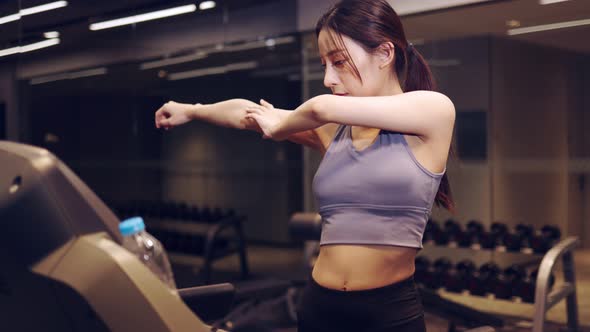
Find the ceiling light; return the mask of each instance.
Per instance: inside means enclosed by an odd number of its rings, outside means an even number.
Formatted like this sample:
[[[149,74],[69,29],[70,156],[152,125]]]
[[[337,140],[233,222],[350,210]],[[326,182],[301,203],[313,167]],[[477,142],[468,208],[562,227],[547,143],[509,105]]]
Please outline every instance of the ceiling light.
[[[91,24],[89,28],[94,31],[126,25],[152,20],[188,13],[196,11],[196,5],[192,4],[151,12],[117,19]]]
[[[417,1],[407,0],[403,1],[395,0],[388,0],[392,7],[394,7],[398,15],[402,16],[416,14],[436,10],[440,10],[447,9],[455,7],[468,5],[489,2],[494,0],[443,0],[445,1],[437,0],[425,0]]]
[[[268,47],[274,47],[276,44],[276,40],[271,38],[265,41],[265,45]]]
[[[54,2],[43,5],[27,8],[20,10],[19,13],[22,16],[24,16],[38,13],[64,7],[68,5],[68,1],[58,1]]]
[[[556,3],[568,1],[570,0],[539,0],[540,4],[543,5],[551,4]]]
[[[260,40],[232,45],[228,45],[222,46],[220,51],[227,52],[233,52],[261,48],[292,43],[295,41],[295,38],[291,36],[283,37],[274,38],[266,40]]]
[[[57,31],[49,31],[51,32],[46,32],[44,33],[44,37],[48,39],[54,38],[58,38],[60,35],[61,34]]]
[[[76,79],[79,78],[103,75],[107,73],[107,68],[103,67],[98,68],[72,72],[68,72],[37,77],[31,79],[29,83],[32,85],[47,83],[56,81]]]
[[[585,19],[583,20],[569,21],[550,24],[540,25],[528,27],[512,29],[508,30],[507,33],[509,35],[514,35],[530,33],[566,28],[586,25],[590,25],[590,19]]]
[[[232,71],[236,71],[249,69],[253,69],[258,67],[258,63],[254,61],[249,62],[245,62],[229,64],[224,66],[214,67],[205,68],[182,72],[172,73],[167,76],[168,80],[179,80],[220,74],[224,74]]]
[[[0,17],[0,24],[10,23],[8,22],[10,22],[19,20],[21,17],[21,15],[19,14],[13,14],[8,16],[2,17]]]
[[[157,60],[143,63],[140,64],[140,69],[143,70],[161,67],[171,65],[189,62],[198,60],[206,58],[208,55],[204,52],[198,52],[193,54],[182,56],[175,57],[161,60]]]
[[[506,25],[510,28],[516,28],[521,26],[521,25],[520,21],[516,20],[512,19],[514,20],[508,20],[506,23]]]
[[[19,46],[6,49],[0,50],[0,57],[20,53],[24,53],[39,49],[48,47],[56,45],[60,43],[60,38],[52,38],[54,39],[49,39],[39,42],[23,46]]]
[[[9,15],[8,16],[0,17],[0,24],[3,24],[19,20],[23,16],[34,14],[64,7],[68,5],[67,1],[58,1],[43,5],[22,9],[18,13]]]
[[[202,10],[206,10],[211,9],[216,7],[216,2],[214,1],[204,1],[199,4],[199,9]]]

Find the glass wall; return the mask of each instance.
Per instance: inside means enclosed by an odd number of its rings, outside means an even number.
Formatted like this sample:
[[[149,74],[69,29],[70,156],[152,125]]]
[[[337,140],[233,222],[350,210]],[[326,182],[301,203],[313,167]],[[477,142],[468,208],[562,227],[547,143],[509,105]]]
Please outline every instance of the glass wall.
[[[261,140],[258,133],[238,131],[195,122],[165,133],[153,127],[154,113],[164,102],[210,103],[230,98],[267,99],[278,107],[289,109],[318,94],[326,93],[314,34],[307,25],[309,10],[319,15],[330,1],[255,0],[243,1],[234,0],[216,1],[214,8],[199,8],[200,2],[188,13],[159,20],[94,31],[90,24],[170,8],[170,2],[141,0],[128,2],[102,1],[100,6],[84,2],[69,2],[68,6],[41,13],[22,16],[20,20],[1,25],[0,36],[3,48],[59,40],[59,44],[34,51],[0,57],[0,136],[48,148],[75,170],[103,198],[114,206],[156,201],[207,207],[231,208],[248,217],[247,236],[255,240],[288,243],[287,221],[292,211],[317,209],[309,185],[322,156],[290,143]],[[528,1],[495,2],[402,16],[407,35],[429,62],[441,91],[451,97],[457,110],[453,154],[449,160],[448,173],[457,207],[456,215],[436,208],[432,217],[442,224],[451,218],[464,226],[473,219],[488,227],[499,221],[512,228],[519,224],[531,224],[537,231],[546,225],[558,226],[563,236],[578,234],[586,247],[590,244],[589,209],[588,178],[590,142],[587,92],[590,70],[587,26],[512,35],[506,34],[509,29],[557,21],[579,20],[590,12],[581,0],[546,6]],[[38,0],[2,1],[1,13],[16,13],[47,2]]]
[[[288,242],[287,221],[290,214],[302,209],[301,172],[301,149],[293,143],[261,140],[259,133],[239,131],[195,121],[167,132],[154,127],[154,113],[167,101],[187,103],[212,103],[232,98],[243,98],[255,101],[264,98],[280,108],[294,109],[301,101],[299,36],[295,32],[294,2],[290,1],[239,1],[227,0],[174,7],[167,1],[101,2],[100,6],[83,2],[71,2],[63,8],[23,17],[15,28],[13,39],[22,35],[21,43],[59,39],[59,44],[13,57],[18,85],[19,140],[49,149],[67,164],[102,198],[115,209],[130,213],[144,214],[149,210],[170,208],[231,212],[246,216],[250,221],[245,223],[246,235],[250,240]],[[183,14],[158,20],[102,29],[101,22],[172,8],[188,11]],[[19,8],[30,8],[44,2],[21,0]],[[54,32],[53,38],[44,36],[44,32]]]

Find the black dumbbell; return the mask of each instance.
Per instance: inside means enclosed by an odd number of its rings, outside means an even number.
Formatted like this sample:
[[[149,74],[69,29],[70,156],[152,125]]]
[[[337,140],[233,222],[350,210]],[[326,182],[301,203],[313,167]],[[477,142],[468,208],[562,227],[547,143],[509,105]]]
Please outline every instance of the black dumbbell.
[[[475,265],[472,261],[468,260],[464,260],[455,265],[454,269],[451,269],[444,283],[445,289],[451,292],[460,292],[465,289],[467,289],[468,279],[472,276],[476,269]]]
[[[470,278],[469,283],[469,290],[471,294],[476,295],[484,295],[487,293],[493,293],[493,292],[497,278],[501,271],[499,266],[492,262],[484,264],[473,274],[473,278]]]
[[[423,256],[418,256],[415,260],[415,272],[416,282],[425,286],[431,285],[432,274],[431,269],[431,263],[429,259]]]
[[[484,226],[481,222],[474,220],[470,220],[467,224],[465,233],[468,240],[459,239],[459,245],[463,247],[478,245],[481,247],[481,239],[485,232]]]
[[[183,202],[182,202],[177,205],[177,218],[181,221],[186,222],[190,220],[191,211],[190,208],[187,203]]]
[[[444,224],[444,230],[448,236],[450,242],[457,242],[457,237],[462,233],[462,229],[460,224],[456,221],[453,219],[447,219]]]
[[[200,221],[201,217],[200,212],[198,206],[194,205],[191,205],[189,209],[190,209],[189,219],[192,221]]]
[[[518,234],[514,233],[505,233],[502,237],[502,244],[503,244],[507,251],[514,252],[520,252],[523,247],[523,240]]]
[[[236,216],[236,212],[235,210],[230,208],[231,209],[227,209],[225,213],[225,217],[228,218],[234,217]]]
[[[496,245],[501,245],[504,235],[508,233],[508,228],[506,224],[499,222],[495,222],[491,225],[490,230],[490,232],[492,236]]]
[[[517,224],[515,228],[515,233],[520,237],[521,241],[521,245],[523,249],[532,250],[527,248],[531,248],[531,242],[533,237],[535,233],[534,231],[534,227],[530,225],[521,224]]]
[[[436,244],[441,246],[448,245],[449,243],[449,235],[442,229],[438,228],[433,230],[433,234],[434,240]]]
[[[224,218],[224,214],[221,208],[217,207],[212,211],[211,216],[213,222],[218,222],[222,219]]]
[[[490,232],[485,232],[485,231],[480,234],[476,243],[478,243],[482,249],[494,249],[496,246],[496,239],[494,235]]]
[[[518,283],[516,294],[525,302],[530,303],[534,303],[535,299],[535,295],[537,282],[538,268],[534,269],[529,275],[524,277],[522,281]],[[552,273],[549,278],[549,290],[551,290],[555,282],[555,278]]]
[[[560,230],[556,226],[545,225],[538,233],[531,238],[531,247],[534,253],[543,254],[550,250],[553,245],[557,243],[561,236]]]
[[[546,225],[542,227],[541,232],[546,238],[549,238],[554,240],[555,241],[559,240],[561,236],[561,232],[558,227],[550,225]]]
[[[212,222],[212,213],[211,209],[207,206],[203,207],[205,208],[202,208],[200,213],[201,215],[201,221],[206,222]]]
[[[505,299],[509,299],[513,297],[518,295],[517,290],[518,286],[526,276],[526,271],[521,267],[517,265],[513,265],[508,268],[498,275],[494,285],[494,294],[496,298]]]
[[[440,231],[440,227],[437,221],[433,220],[434,219],[429,218],[426,225],[422,240],[423,243],[434,242],[435,240],[435,234]]]
[[[430,288],[437,289],[444,285],[444,281],[448,278],[449,272],[453,265],[448,258],[442,257],[434,261],[433,268],[433,273],[432,271],[433,276],[432,280],[429,286]]]

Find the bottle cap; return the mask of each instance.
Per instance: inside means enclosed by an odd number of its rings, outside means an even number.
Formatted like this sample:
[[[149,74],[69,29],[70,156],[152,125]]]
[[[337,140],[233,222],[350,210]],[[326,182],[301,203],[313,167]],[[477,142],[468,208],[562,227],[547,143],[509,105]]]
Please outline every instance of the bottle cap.
[[[121,233],[123,236],[127,236],[132,235],[144,230],[145,229],[145,225],[142,217],[133,217],[122,221],[119,225],[119,229]]]

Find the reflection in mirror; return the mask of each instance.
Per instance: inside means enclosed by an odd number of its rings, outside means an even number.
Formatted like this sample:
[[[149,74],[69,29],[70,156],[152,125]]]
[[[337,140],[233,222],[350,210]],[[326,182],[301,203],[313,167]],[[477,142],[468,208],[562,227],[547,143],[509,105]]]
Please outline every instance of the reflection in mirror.
[[[229,0],[188,8],[184,13],[155,20],[139,21],[129,25],[118,25],[122,19],[137,18],[175,8],[164,2],[152,6],[149,1],[137,1],[137,6],[115,1],[104,1],[98,7],[76,1],[61,9],[65,19],[29,25],[31,32],[35,27],[50,26],[60,33],[61,44],[23,57],[19,70],[21,112],[26,115],[27,137],[32,144],[47,148],[71,166],[90,187],[112,206],[137,206],[137,202],[180,203],[202,208],[233,210],[256,221],[245,226],[246,235],[252,239],[288,242],[286,224],[277,227],[276,219],[287,219],[292,211],[301,210],[301,150],[295,143],[263,141],[258,133],[230,129],[195,121],[169,131],[157,130],[154,125],[154,112],[168,101],[207,104],[233,98],[242,98],[257,102],[263,97],[279,108],[292,109],[299,105],[301,92],[299,38],[295,32],[295,19],[283,8],[295,6],[289,1],[237,1]]]

